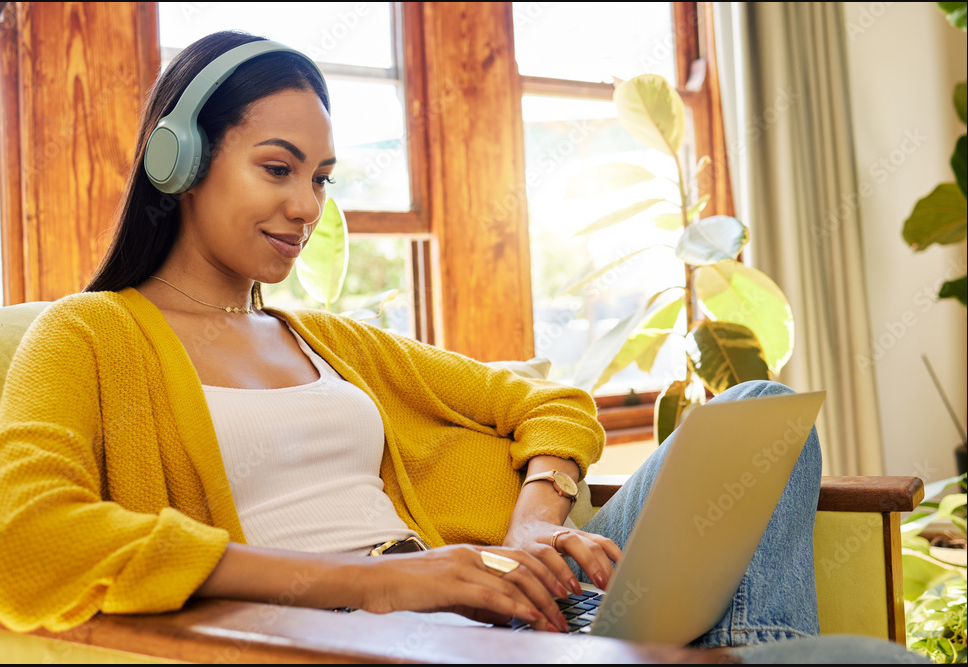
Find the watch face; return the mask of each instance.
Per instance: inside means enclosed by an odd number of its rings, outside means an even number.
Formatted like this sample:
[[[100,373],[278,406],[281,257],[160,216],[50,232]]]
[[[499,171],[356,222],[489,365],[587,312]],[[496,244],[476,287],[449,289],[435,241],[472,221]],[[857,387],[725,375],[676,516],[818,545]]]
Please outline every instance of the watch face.
[[[572,478],[566,474],[557,471],[554,476],[556,483],[563,492],[570,496],[576,496],[578,492],[578,489],[576,484]]]

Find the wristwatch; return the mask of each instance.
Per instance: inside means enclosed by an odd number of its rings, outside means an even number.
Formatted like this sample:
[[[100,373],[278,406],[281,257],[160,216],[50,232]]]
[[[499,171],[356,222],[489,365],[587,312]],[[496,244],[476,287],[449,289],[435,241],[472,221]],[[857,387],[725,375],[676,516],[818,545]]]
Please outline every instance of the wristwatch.
[[[553,470],[535,474],[524,480],[523,486],[535,481],[547,481],[551,482],[559,496],[565,497],[571,500],[572,506],[576,501],[578,493],[578,488],[576,483],[568,474]]]

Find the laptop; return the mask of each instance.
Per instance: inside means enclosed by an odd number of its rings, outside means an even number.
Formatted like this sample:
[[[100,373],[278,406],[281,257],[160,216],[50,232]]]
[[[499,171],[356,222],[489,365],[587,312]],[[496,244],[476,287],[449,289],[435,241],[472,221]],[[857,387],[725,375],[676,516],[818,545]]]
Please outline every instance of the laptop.
[[[726,613],[818,415],[826,392],[811,392],[708,404],[693,410],[683,422],[665,458],[606,591],[584,583],[585,594],[558,601],[573,632],[648,643],[685,645],[708,631]],[[426,622],[453,625],[485,626],[455,614],[395,612],[414,616]],[[527,630],[527,624],[511,622],[512,629]]]

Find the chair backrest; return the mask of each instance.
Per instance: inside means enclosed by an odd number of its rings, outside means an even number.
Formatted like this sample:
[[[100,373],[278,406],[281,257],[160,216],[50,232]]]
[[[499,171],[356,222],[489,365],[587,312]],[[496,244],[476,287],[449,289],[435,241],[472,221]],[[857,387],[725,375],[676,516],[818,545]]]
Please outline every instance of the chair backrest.
[[[2,390],[10,363],[25,332],[36,317],[48,306],[51,302],[29,302],[16,305],[0,307],[0,394]]]

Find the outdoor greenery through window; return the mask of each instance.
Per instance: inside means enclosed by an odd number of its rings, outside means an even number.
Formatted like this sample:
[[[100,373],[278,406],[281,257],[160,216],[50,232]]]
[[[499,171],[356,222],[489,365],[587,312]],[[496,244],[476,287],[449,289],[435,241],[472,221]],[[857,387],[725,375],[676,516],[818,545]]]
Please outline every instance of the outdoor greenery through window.
[[[671,160],[657,151],[640,148],[619,123],[612,98],[613,82],[653,72],[676,84],[676,44],[671,3],[514,3],[515,51],[523,81],[523,101],[534,311],[535,354],[552,360],[551,379],[571,383],[585,350],[617,322],[637,309],[648,295],[684,282],[684,268],[671,247],[658,246],[618,266],[583,288],[562,293],[576,279],[646,244],[645,233],[655,242],[655,228],[645,229],[640,215],[591,237],[574,234],[610,211],[645,198],[678,197],[674,183],[658,179],[621,193],[607,202],[573,196],[583,188],[578,174],[591,167],[620,161],[640,165],[657,175],[675,175]],[[632,364],[596,391],[596,396],[658,390],[673,377],[684,376],[683,351],[672,344],[664,346],[651,375]],[[669,232],[668,242],[675,246],[675,232]],[[690,139],[685,150],[696,151]]]
[[[259,3],[160,3],[159,28],[163,68],[183,48],[205,35],[222,30],[239,30],[284,43],[310,56],[324,73],[332,100],[332,116],[338,164],[334,174],[335,185],[326,187],[329,194],[344,211],[360,210],[392,213],[410,210],[412,204],[404,114],[404,87],[399,52],[399,21],[394,3],[273,3],[270,9]],[[331,309],[334,313],[355,310],[380,293],[396,288],[400,295],[389,303],[378,325],[406,335],[413,335],[411,241],[401,236],[355,235],[350,238],[349,265],[341,297]],[[303,288],[294,270],[282,284],[263,286],[267,304],[280,308],[321,307]]]

